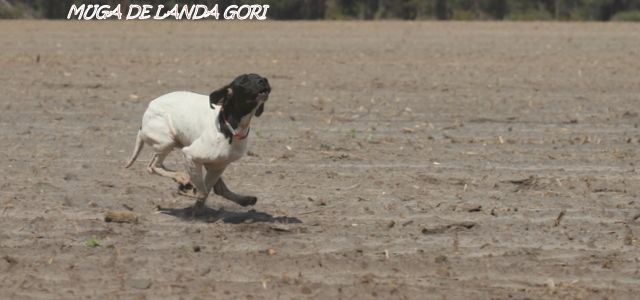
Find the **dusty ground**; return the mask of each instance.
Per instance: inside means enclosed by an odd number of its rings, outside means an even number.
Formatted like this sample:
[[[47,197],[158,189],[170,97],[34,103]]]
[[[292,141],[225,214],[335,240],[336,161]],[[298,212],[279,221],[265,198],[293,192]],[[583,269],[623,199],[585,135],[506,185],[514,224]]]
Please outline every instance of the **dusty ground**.
[[[640,212],[638,159],[640,112],[640,26],[628,24],[508,23],[383,23],[82,22],[0,21],[0,165],[0,299],[135,298],[326,298],[330,299],[375,298],[632,298],[640,292]],[[178,195],[172,180],[146,174],[147,150],[130,170],[121,168],[133,147],[136,132],[148,100],[176,89],[208,93],[244,71],[266,75],[274,88],[263,117],[254,121],[252,154],[231,166],[223,176],[234,191],[260,196],[254,212],[212,195],[208,217],[194,221],[181,215],[194,201]],[[141,218],[138,224],[105,223],[104,213],[111,210],[130,210]],[[173,154],[168,165],[181,168],[181,156]]]

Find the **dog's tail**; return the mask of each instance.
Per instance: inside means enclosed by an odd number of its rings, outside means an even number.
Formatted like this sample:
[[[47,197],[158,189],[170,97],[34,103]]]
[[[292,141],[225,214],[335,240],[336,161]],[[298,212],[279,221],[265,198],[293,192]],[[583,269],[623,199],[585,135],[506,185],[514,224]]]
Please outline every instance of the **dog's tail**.
[[[144,145],[144,143],[141,136],[141,131],[138,131],[135,147],[132,155],[128,162],[126,163],[125,168],[129,168],[133,163],[136,159],[141,151]]]

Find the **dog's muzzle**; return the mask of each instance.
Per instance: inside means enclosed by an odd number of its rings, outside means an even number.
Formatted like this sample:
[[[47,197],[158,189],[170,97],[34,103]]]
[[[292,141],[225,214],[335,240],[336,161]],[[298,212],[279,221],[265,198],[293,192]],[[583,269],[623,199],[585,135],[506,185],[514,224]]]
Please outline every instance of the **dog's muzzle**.
[[[268,98],[269,94],[269,92],[267,91],[262,91],[264,92],[260,92],[255,99],[261,102],[266,102]]]

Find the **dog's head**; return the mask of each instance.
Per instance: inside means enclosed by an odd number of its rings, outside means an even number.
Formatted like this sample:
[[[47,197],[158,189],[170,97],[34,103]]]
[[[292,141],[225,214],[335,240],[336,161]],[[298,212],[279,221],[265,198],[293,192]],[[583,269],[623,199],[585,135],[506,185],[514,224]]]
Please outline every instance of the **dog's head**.
[[[271,89],[267,79],[257,74],[245,74],[237,77],[229,84],[215,91],[210,94],[210,106],[214,109],[213,105],[221,105],[228,122],[236,129],[241,119],[249,114],[253,114],[258,117],[264,112],[264,104],[267,100]]]

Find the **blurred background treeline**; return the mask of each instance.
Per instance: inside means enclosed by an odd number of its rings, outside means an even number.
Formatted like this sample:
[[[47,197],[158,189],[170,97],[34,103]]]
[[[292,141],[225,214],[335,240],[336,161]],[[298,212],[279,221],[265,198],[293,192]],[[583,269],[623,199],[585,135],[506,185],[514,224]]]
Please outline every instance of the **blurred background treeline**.
[[[172,6],[176,4],[205,4],[211,7],[218,3],[221,11],[230,4],[269,4],[268,18],[285,20],[300,19],[317,20],[322,19],[337,20],[372,20],[389,19],[418,20],[553,20],[576,21],[640,21],[640,0],[193,0],[189,1],[169,0],[124,0],[105,0],[81,1],[76,0],[0,0],[0,18],[45,18],[60,19],[66,17],[71,4],[108,4],[112,6],[123,4],[122,12],[126,14],[126,4],[146,4]]]

